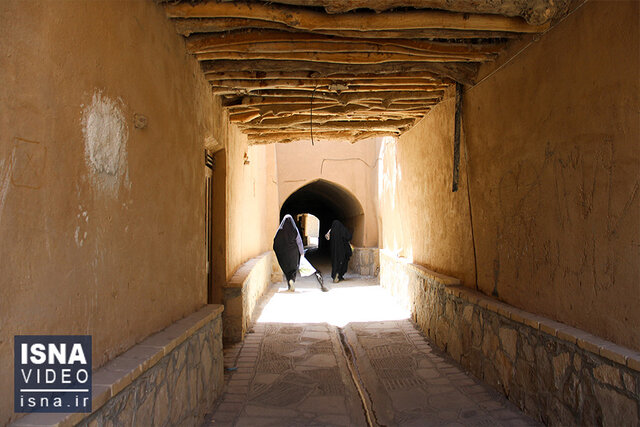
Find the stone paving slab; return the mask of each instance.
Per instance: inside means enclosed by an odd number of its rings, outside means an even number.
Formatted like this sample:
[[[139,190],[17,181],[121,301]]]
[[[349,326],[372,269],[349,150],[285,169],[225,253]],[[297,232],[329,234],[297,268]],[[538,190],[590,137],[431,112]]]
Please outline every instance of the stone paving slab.
[[[297,323],[271,322],[254,324],[245,341],[225,349],[225,391],[206,419],[205,426],[367,426],[364,406],[348,366],[349,352],[354,356],[356,373],[373,424],[391,426],[531,426],[538,425],[497,392],[468,375],[445,354],[429,343],[410,320],[405,318],[392,320],[354,321],[340,327],[327,323]],[[326,296],[332,293],[322,293],[309,277],[296,282],[297,293],[284,295],[284,284],[272,285],[261,303],[261,309],[268,309],[269,301],[275,296],[289,298],[290,304],[298,304],[298,311],[306,309],[299,304],[331,304],[324,308],[328,313],[335,307]],[[331,288],[352,287],[354,292],[360,287],[363,292],[377,291],[376,281],[347,276],[347,283],[330,284]],[[384,318],[383,307],[371,307]],[[341,345],[341,335],[348,346]]]

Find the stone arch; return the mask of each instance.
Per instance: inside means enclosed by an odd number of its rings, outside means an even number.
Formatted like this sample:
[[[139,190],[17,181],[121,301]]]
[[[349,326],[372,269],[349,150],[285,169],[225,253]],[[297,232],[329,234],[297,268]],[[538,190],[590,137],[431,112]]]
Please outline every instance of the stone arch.
[[[280,213],[281,218],[286,214],[297,215],[303,213],[311,213],[320,220],[320,236],[324,235],[330,227],[331,223],[335,218],[339,220],[354,233],[352,241],[354,246],[363,246],[364,236],[364,210],[359,200],[352,192],[340,185],[323,179],[317,179],[306,184],[291,193],[281,206]],[[326,245],[326,241],[321,237],[319,241],[319,246],[322,250]]]

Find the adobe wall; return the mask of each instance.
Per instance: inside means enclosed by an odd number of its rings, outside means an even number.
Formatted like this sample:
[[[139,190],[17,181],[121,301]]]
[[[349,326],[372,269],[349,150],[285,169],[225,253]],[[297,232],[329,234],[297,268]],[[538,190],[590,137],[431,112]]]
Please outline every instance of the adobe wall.
[[[195,60],[186,54],[182,37],[178,36],[159,5],[149,1],[115,2],[85,1],[41,2],[2,1],[0,5],[0,106],[0,311],[0,426],[13,419],[13,334],[91,334],[95,369],[152,333],[197,310],[206,303],[204,236],[204,143],[212,138],[225,145],[224,119]],[[146,128],[135,128],[135,114],[146,116]]]
[[[478,290],[529,312],[539,313],[632,349],[640,350],[640,290],[640,248],[637,243],[640,236],[640,124],[638,114],[640,104],[638,2],[588,2],[523,50],[496,70],[484,70],[485,79],[465,92],[463,119],[468,156],[470,201],[477,258]],[[453,152],[453,100],[445,100],[396,143],[386,145],[383,158],[385,191],[395,187],[397,196],[382,199],[382,241],[385,248],[433,270],[460,278],[465,286],[475,288],[474,254],[467,194],[464,143],[461,152],[460,191],[450,193]]]
[[[315,141],[313,147],[310,141],[286,144],[276,144],[278,175],[278,183],[279,207],[283,204],[290,195],[301,187],[320,178],[339,185],[350,191],[358,200],[364,210],[364,222],[361,236],[357,231],[353,238],[354,245],[369,247],[376,247],[378,243],[377,196],[377,181],[378,161],[380,144],[378,140],[371,140],[361,141],[353,144],[343,141],[321,141]]]
[[[227,281],[230,280],[235,270],[248,260],[264,252],[271,250],[275,233],[279,224],[279,213],[276,172],[275,149],[274,145],[248,145],[246,136],[231,125],[228,130],[232,142],[227,151],[227,190],[226,194],[227,202],[226,214],[227,218]],[[245,164],[244,153],[246,153],[249,163]]]

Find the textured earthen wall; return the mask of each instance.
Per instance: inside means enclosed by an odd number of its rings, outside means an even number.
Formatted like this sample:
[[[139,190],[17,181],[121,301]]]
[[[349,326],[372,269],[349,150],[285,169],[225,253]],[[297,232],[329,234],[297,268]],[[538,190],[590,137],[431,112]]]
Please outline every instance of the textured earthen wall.
[[[227,211],[227,279],[230,279],[234,271],[248,260],[272,248],[273,238],[279,224],[279,212],[277,191],[275,149],[274,145],[248,145],[245,135],[230,126],[228,130],[230,143],[227,152]],[[248,163],[244,164],[246,152]]]
[[[318,179],[323,179],[343,187],[352,193],[362,207],[364,214],[364,219],[354,218],[348,226],[354,230],[353,242],[357,245],[368,247],[377,246],[378,236],[376,186],[377,184],[378,156],[379,144],[377,140],[368,140],[352,144],[342,141],[315,141],[313,147],[310,142],[283,144],[277,144],[276,149],[277,154],[279,202],[281,206],[292,193],[307,184]],[[362,226],[355,226],[359,221],[363,221]]]
[[[223,314],[223,337],[225,342],[233,343],[242,341],[253,320],[254,311],[259,300],[267,288],[272,283],[273,263],[277,264],[274,251],[268,251],[242,264],[235,272],[224,288],[223,299],[225,310]]]
[[[640,237],[640,126],[638,112],[640,104],[638,2],[588,2],[502,67],[465,93],[463,118],[469,163],[470,194],[477,258],[479,290],[521,308],[570,324],[622,345],[640,350],[640,310],[640,248],[637,243]],[[397,189],[383,200],[383,246],[434,270],[461,278],[465,286],[474,287],[475,277],[466,185],[464,143],[461,155],[461,186],[458,193],[450,193],[453,150],[453,102],[445,100],[396,144],[387,145],[383,162],[386,190]]]
[[[220,129],[223,119],[195,60],[185,53],[184,44],[158,5],[149,1],[87,1],[40,2],[2,1],[0,11],[0,189],[0,426],[13,419],[13,334],[92,334],[94,369],[146,337],[206,304],[204,237],[204,181],[203,146],[207,137],[225,141]],[[134,126],[134,114],[146,115],[148,125],[141,130]]]
[[[382,150],[383,173],[379,188],[382,225],[381,246],[415,262],[446,274],[461,278],[465,284],[473,285],[475,280],[472,243],[467,194],[465,162],[461,160],[459,191],[451,193],[452,178],[454,103],[451,92],[448,97],[434,108],[424,120],[408,132],[397,142],[386,141]],[[464,159],[464,147],[461,147],[461,158]]]

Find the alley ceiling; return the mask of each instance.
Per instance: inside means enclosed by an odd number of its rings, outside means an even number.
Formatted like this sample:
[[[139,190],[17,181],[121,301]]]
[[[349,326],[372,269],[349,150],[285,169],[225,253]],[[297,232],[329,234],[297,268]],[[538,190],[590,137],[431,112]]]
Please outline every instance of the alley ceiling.
[[[178,32],[185,37],[188,51],[198,59],[205,76],[229,113],[230,120],[242,129],[252,143],[287,142],[309,138],[358,140],[374,136],[399,135],[408,129],[442,99],[446,87],[456,83],[473,84],[480,63],[494,60],[510,41],[523,35],[543,32],[567,10],[569,0],[298,0],[245,1],[213,0],[209,1],[168,1],[163,4]]]

